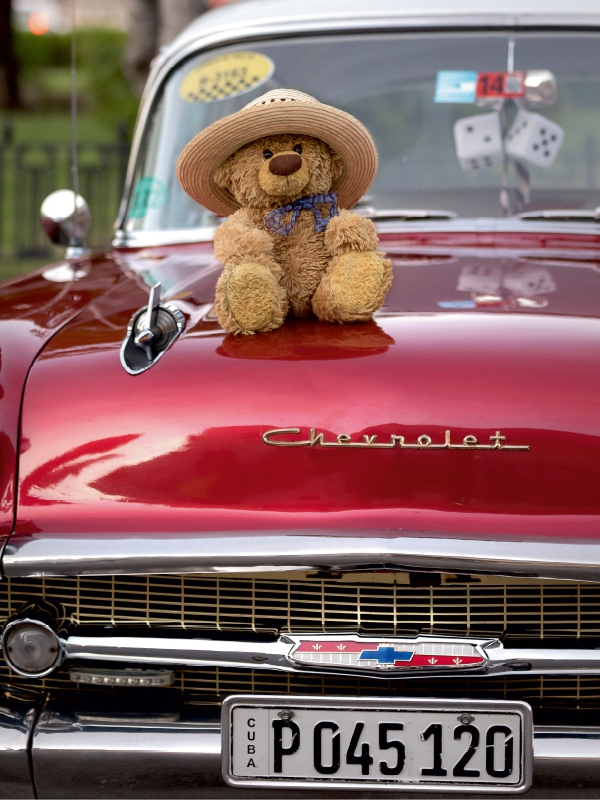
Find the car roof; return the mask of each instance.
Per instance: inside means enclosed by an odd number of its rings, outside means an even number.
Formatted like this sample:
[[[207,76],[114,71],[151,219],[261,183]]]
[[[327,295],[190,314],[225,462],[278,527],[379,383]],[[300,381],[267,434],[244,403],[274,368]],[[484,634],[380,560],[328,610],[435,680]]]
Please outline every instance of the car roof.
[[[488,25],[507,28],[542,25],[557,26],[600,25],[600,0],[526,0],[503,0],[499,5],[487,0],[368,0],[326,0],[246,0],[246,2],[235,2],[208,12],[195,20],[162,52],[167,56],[199,39],[216,38],[239,38],[263,33],[266,29],[285,28],[296,31],[321,25],[326,28],[362,27],[362,22],[370,29],[389,24],[434,27],[451,25],[473,27]]]

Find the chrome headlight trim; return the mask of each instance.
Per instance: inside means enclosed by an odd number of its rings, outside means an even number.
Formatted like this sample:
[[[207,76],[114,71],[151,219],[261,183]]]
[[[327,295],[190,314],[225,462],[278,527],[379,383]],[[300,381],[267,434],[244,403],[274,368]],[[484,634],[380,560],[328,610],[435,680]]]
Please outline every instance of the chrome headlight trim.
[[[23,677],[31,679],[37,679],[42,678],[52,673],[62,661],[63,655],[63,643],[54,630],[46,624],[38,620],[27,618],[21,618],[10,621],[3,629],[1,641],[2,652],[4,659],[12,671]],[[51,665],[44,670],[37,672],[28,672],[16,665],[8,654],[10,650],[9,643],[10,634],[16,628],[24,625],[28,625],[41,630],[50,635],[55,640],[56,655]]]

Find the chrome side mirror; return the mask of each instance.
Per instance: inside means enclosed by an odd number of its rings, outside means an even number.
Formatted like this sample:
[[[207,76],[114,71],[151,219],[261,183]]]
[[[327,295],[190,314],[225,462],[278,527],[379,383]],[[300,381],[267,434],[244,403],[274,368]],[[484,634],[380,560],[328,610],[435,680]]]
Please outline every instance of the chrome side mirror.
[[[40,211],[40,219],[42,227],[52,243],[67,246],[66,258],[76,258],[84,255],[83,242],[89,231],[91,224],[91,217],[89,207],[85,200],[78,194],[76,203],[74,192],[70,190],[59,190],[52,193],[43,201]]]

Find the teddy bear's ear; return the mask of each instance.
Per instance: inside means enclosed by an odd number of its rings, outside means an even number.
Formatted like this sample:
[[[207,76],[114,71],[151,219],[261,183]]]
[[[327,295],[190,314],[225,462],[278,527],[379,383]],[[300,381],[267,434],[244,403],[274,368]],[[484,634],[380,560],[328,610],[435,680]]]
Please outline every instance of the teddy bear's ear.
[[[337,182],[342,176],[344,172],[344,165],[342,159],[335,151],[331,150],[331,160],[332,180],[332,184],[336,184]]]
[[[232,189],[233,189],[231,180],[232,170],[232,159],[228,158],[220,165],[216,169],[213,174],[213,179],[216,185],[232,193]]]

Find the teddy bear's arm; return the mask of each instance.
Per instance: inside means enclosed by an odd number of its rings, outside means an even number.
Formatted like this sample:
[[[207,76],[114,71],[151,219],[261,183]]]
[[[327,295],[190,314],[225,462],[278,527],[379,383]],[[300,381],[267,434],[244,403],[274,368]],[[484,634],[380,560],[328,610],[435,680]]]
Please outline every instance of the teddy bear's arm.
[[[275,266],[273,259],[273,241],[266,231],[262,229],[250,218],[245,209],[239,209],[217,228],[214,239],[215,255],[218,260],[227,265],[232,266],[248,260],[260,262],[271,268]]]
[[[216,287],[215,308],[220,323],[227,332],[237,334],[252,334],[259,331],[274,330],[282,324],[288,309],[288,301],[284,290],[279,281],[282,269],[274,257],[272,240],[265,230],[261,230],[245,209],[240,209],[225,221],[215,232],[215,257],[225,265]]]
[[[375,227],[372,221],[347,210],[341,210],[338,216],[334,217],[329,221],[325,234],[325,244],[330,253],[335,256],[350,252],[372,252],[377,251],[378,242]]]
[[[314,313],[322,320],[341,323],[367,320],[380,307],[392,281],[391,261],[376,249],[378,244],[375,228],[371,221],[343,209],[339,215],[330,220],[325,235],[325,244],[333,257],[311,300]]]

